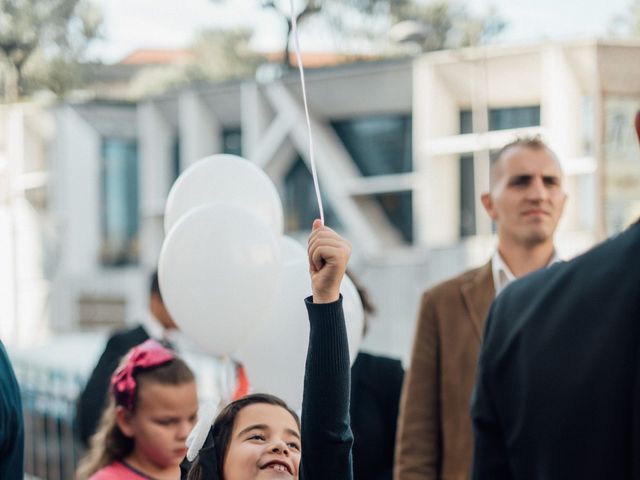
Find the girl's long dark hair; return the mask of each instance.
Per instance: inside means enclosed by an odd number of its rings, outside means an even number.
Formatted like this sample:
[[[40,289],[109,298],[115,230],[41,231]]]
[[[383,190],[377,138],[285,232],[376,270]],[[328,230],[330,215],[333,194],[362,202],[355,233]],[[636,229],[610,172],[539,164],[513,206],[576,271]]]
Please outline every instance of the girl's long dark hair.
[[[289,412],[295,420],[299,430],[300,422],[298,415],[281,399],[273,395],[262,393],[256,393],[244,397],[232,402],[222,409],[215,420],[203,447],[191,466],[186,477],[187,480],[222,480],[224,461],[230,444],[233,430],[238,413],[247,406],[255,404],[265,404],[277,406],[283,408]]]

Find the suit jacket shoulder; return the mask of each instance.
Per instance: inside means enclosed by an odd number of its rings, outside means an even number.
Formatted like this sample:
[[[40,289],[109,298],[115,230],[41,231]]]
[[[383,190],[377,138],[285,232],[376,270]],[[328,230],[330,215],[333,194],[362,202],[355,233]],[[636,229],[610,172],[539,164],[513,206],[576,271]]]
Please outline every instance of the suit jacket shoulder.
[[[468,286],[472,286],[482,290],[492,298],[495,294],[495,289],[493,285],[493,280],[490,261],[484,265],[464,272],[456,276],[442,282],[425,291],[422,298],[428,298],[433,301],[449,301],[453,299],[459,300],[459,296],[462,289]]]
[[[128,352],[130,349],[142,343],[150,338],[145,329],[140,325],[133,328],[118,331],[111,335],[104,350],[123,352],[118,356],[121,356]]]

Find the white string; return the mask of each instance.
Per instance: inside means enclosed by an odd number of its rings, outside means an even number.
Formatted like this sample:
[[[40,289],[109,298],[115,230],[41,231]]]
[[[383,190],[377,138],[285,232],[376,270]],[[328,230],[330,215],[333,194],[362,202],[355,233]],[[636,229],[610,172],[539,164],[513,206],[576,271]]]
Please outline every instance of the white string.
[[[307,101],[305,83],[304,70],[301,57],[299,40],[298,36],[297,23],[293,0],[290,0],[292,28],[292,32],[294,39],[296,56],[299,69],[302,88],[303,99],[309,139],[309,143],[311,171],[313,179],[315,191],[319,208],[320,218],[324,225],[324,215],[322,202],[316,169],[313,142],[310,119]]]

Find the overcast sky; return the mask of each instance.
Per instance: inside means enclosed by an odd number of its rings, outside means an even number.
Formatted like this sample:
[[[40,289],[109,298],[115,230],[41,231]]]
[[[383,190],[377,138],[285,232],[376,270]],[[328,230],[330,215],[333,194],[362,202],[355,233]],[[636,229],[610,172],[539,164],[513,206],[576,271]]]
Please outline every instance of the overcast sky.
[[[253,40],[254,46],[264,50],[277,50],[281,45],[284,25],[273,12],[259,8],[260,0],[227,0],[226,7],[210,0],[94,0],[103,10],[105,17],[105,39],[94,46],[93,55],[108,62],[115,62],[134,49],[154,47],[180,47],[188,45],[196,32],[203,28],[245,26],[253,26],[257,32]],[[605,35],[613,18],[628,11],[631,0],[470,0],[466,3],[473,9],[483,9],[492,4],[508,22],[508,27],[498,40],[501,42],[529,42],[542,39],[556,39],[581,38]],[[318,50],[324,47],[317,33],[301,31],[302,48]]]

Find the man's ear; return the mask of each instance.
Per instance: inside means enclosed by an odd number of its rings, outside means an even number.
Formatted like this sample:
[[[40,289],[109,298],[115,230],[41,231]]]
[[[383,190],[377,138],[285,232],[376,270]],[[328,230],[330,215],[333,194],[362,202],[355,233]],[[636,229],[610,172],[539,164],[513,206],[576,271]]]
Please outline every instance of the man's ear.
[[[494,220],[496,219],[493,207],[493,200],[490,193],[486,192],[482,194],[480,198],[485,210],[491,219]]]
[[[116,406],[116,423],[118,427],[125,436],[131,438],[135,435],[135,429],[132,423],[133,414],[121,406]]]

